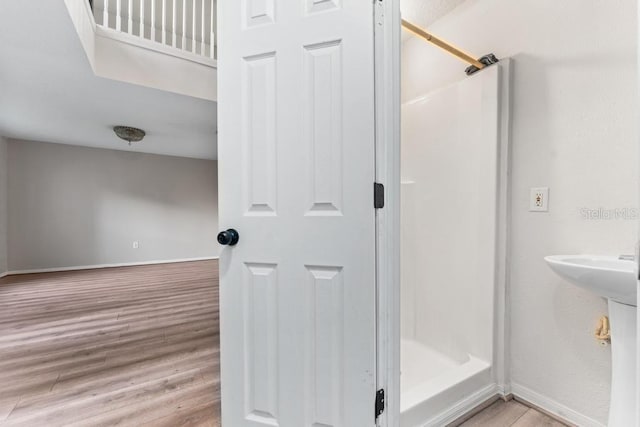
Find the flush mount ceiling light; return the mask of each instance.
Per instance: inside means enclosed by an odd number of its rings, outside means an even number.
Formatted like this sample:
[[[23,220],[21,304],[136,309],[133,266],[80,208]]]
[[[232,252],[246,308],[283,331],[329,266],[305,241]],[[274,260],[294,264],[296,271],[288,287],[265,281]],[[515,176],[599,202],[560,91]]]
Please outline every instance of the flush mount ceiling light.
[[[131,147],[132,142],[138,142],[142,140],[146,134],[143,130],[137,128],[126,126],[116,126],[112,129],[118,137],[128,142]]]

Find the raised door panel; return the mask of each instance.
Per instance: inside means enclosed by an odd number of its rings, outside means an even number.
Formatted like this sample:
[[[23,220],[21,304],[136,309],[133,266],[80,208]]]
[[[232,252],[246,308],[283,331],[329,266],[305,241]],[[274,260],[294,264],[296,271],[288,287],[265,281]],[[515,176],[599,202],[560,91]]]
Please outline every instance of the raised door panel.
[[[243,159],[244,189],[246,209],[246,215],[270,216],[276,215],[277,191],[277,163],[276,104],[277,100],[276,83],[276,56],[274,51],[262,54],[243,58],[242,77],[244,81],[242,103]]]
[[[248,28],[275,23],[275,9],[274,0],[242,0],[243,4],[244,19],[243,19],[245,28]]]
[[[344,322],[344,285],[341,267],[307,266],[309,285],[307,291],[309,295],[307,329],[309,333],[308,348],[309,357],[307,368],[308,399],[309,403],[308,414],[311,427],[338,427],[343,426],[344,403],[344,359],[345,355],[344,338],[345,327]]]
[[[306,8],[306,13],[311,14],[339,9],[341,6],[341,0],[304,0]]]
[[[303,50],[304,60],[304,106],[303,125],[305,141],[309,148],[310,158],[308,171],[310,187],[308,193],[310,197],[308,215],[342,215],[343,197],[343,120],[342,101],[343,97],[342,48],[341,39],[327,42],[305,46]]]
[[[278,426],[278,389],[279,385],[278,362],[279,343],[278,322],[278,283],[277,268],[276,264],[246,263],[245,275],[243,287],[244,299],[243,307],[244,325],[245,406],[246,420],[254,422],[256,426]]]

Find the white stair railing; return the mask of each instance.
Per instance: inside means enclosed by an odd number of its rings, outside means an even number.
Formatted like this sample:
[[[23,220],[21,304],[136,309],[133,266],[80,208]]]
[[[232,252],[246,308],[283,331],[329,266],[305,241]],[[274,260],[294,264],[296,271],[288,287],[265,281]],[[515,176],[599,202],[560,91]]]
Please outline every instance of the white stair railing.
[[[93,6],[94,18],[97,25],[155,42],[190,53],[216,59],[216,0],[93,0]]]

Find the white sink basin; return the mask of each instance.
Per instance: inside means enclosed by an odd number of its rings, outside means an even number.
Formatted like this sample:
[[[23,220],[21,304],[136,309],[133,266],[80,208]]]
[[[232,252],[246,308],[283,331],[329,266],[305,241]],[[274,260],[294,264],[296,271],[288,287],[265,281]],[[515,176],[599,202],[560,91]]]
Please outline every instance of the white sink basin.
[[[544,258],[553,271],[570,282],[603,297],[625,304],[637,306],[637,287],[635,274],[635,261],[621,260],[613,256],[569,255],[558,255],[556,256],[548,256]]]
[[[612,382],[608,427],[618,427],[639,426],[636,416],[638,401],[636,397],[637,311],[636,270],[635,261],[623,260],[610,256],[572,255],[563,255],[559,256],[548,256],[544,258],[553,271],[570,282],[576,285],[608,299],[609,314],[611,327]]]

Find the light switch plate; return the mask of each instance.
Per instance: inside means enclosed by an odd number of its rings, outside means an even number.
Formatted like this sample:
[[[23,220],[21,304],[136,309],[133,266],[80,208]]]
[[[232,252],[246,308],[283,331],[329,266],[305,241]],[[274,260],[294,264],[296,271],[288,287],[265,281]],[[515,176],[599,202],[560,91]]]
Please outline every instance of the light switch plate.
[[[530,193],[530,202],[529,211],[534,212],[548,212],[549,192],[549,187],[538,187],[536,188],[531,188]]]

